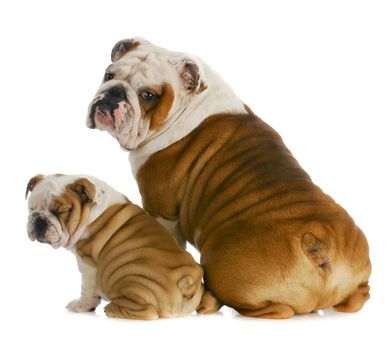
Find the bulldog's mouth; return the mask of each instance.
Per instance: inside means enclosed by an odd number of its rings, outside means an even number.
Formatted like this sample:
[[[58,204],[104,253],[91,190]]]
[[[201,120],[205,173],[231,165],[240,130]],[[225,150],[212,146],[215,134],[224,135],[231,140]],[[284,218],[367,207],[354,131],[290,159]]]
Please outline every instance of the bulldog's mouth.
[[[31,241],[38,241],[39,243],[52,245],[51,246],[54,248],[58,248],[63,245],[63,240],[60,234],[56,231],[54,227],[49,227],[49,229],[45,232],[29,232],[29,237]]]
[[[106,98],[104,98],[96,101],[92,104],[88,121],[87,126],[92,129],[97,128],[107,130],[112,130],[117,129],[124,125],[125,119],[130,118],[130,105],[124,101],[118,101],[113,103],[112,101],[108,102]]]
[[[114,118],[113,113],[116,107],[117,109],[119,105],[112,106],[106,102],[108,102],[106,98],[97,98],[91,106],[88,126],[93,129],[95,129],[98,123],[104,126],[110,126],[114,125]]]
[[[112,126],[114,123],[114,117],[112,113],[108,110],[103,109],[98,107],[99,108],[96,108],[93,119],[93,123],[95,127],[97,123],[97,122],[105,126]]]
[[[52,245],[51,246],[56,249],[64,245],[67,239],[66,235],[62,231],[60,225],[52,221],[46,217],[42,215],[33,214],[28,220],[27,229],[28,235],[31,241],[37,241],[40,243]]]
[[[140,111],[136,111],[128,99],[112,88],[111,90],[97,95],[90,105],[87,120],[87,127],[106,131],[115,138],[123,149],[129,151],[135,149],[145,138],[149,129],[149,119],[145,118],[140,118]]]
[[[104,129],[109,128],[114,128],[120,124],[124,117],[124,113],[126,112],[129,107],[127,101],[126,93],[124,87],[118,85],[114,85],[109,89],[102,94],[98,95],[94,100],[91,106],[88,126],[91,128],[96,128],[97,124],[103,127]]]

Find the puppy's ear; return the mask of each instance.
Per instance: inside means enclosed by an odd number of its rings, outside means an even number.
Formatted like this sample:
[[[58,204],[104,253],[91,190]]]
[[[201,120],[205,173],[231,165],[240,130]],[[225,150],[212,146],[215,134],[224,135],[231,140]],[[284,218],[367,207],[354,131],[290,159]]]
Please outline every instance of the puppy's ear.
[[[94,201],[95,197],[96,191],[95,185],[87,179],[85,178],[81,178],[77,180],[72,184],[68,185],[70,189],[78,195],[83,203],[86,203]]]
[[[185,89],[190,93],[198,94],[205,90],[208,86],[206,82],[204,74],[199,64],[197,64],[194,60],[184,59],[182,60],[183,66],[181,76],[183,80]]]
[[[45,175],[39,174],[30,179],[27,185],[25,195],[25,199],[27,199],[29,193],[32,192],[35,187],[39,182],[43,180],[44,176]]]
[[[112,50],[111,54],[111,58],[112,62],[116,62],[117,61],[127,52],[134,49],[139,45],[140,45],[140,41],[139,41],[135,39],[124,39],[115,44],[115,45]]]

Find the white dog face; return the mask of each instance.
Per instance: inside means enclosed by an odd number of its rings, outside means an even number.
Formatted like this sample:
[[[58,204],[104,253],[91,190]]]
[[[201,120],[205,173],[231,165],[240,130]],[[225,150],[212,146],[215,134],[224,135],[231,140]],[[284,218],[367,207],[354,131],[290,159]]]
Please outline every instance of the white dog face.
[[[102,194],[97,195],[97,190],[94,184],[86,178],[81,178],[77,176],[51,175],[49,176],[37,175],[30,180],[27,186],[26,195],[31,192],[28,202],[29,215],[27,226],[28,236],[32,241],[36,240],[42,243],[47,243],[56,248],[68,246],[70,242],[80,237],[74,237],[80,235],[91,221],[92,214],[97,201],[100,201]]]
[[[113,48],[111,57],[113,62],[106,70],[103,81],[94,99],[89,106],[87,121],[87,127],[108,131],[119,143],[126,150],[135,149],[153,137],[154,133],[171,120],[178,117],[187,107],[195,95],[199,94],[208,87],[199,61],[195,58],[182,53],[172,52],[156,46],[143,39],[137,38],[118,42]]]

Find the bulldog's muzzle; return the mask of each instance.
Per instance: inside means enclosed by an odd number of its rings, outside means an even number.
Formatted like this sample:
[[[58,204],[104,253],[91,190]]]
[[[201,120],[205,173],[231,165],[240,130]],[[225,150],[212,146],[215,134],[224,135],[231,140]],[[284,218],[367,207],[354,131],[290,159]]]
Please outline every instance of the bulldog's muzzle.
[[[115,85],[108,90],[102,94],[98,96],[91,106],[88,126],[93,129],[96,127],[96,121],[106,126],[115,126],[115,113],[127,102],[125,89],[120,85]]]
[[[35,235],[38,241],[39,241],[44,238],[45,235],[49,226],[49,224],[46,219],[43,218],[39,216],[35,219],[34,223],[34,227]]]
[[[57,230],[55,226],[44,214],[37,213],[30,216],[28,223],[28,233],[29,237],[32,241],[36,240],[41,243],[47,243],[52,245],[56,245],[61,239],[60,235]]]

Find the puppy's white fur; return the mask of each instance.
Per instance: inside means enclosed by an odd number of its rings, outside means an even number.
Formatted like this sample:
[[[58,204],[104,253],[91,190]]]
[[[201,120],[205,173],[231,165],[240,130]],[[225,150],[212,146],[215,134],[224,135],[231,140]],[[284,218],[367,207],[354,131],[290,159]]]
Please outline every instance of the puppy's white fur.
[[[94,177],[82,175],[74,175],[66,176],[50,175],[45,177],[36,186],[30,196],[28,202],[29,212],[28,229],[30,240],[35,238],[31,236],[29,227],[33,222],[32,218],[35,214],[40,212],[44,214],[46,219],[50,220],[53,225],[54,231],[63,239],[56,243],[51,242],[52,247],[56,248],[63,247],[71,251],[75,254],[82,281],[80,298],[68,302],[67,309],[74,312],[86,312],[94,309],[100,302],[100,297],[101,293],[96,290],[96,268],[85,263],[75,252],[75,243],[88,233],[85,231],[86,227],[80,227],[71,237],[65,232],[56,218],[48,209],[50,207],[53,197],[58,197],[65,191],[65,187],[70,184],[81,178],[85,178],[94,184],[96,190],[93,207],[91,209],[87,225],[91,223],[101,215],[106,209],[115,204],[127,203],[126,197],[101,180]]]
[[[80,298],[73,300],[67,304],[66,308],[71,311],[76,312],[87,312],[95,309],[100,303],[101,299],[99,296],[101,292],[97,290],[96,283],[96,277],[97,269],[85,263],[79,256],[75,254],[76,255],[78,267],[81,274],[81,293]]]

